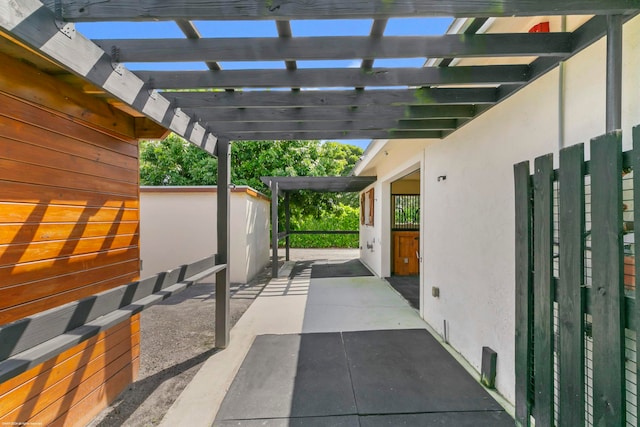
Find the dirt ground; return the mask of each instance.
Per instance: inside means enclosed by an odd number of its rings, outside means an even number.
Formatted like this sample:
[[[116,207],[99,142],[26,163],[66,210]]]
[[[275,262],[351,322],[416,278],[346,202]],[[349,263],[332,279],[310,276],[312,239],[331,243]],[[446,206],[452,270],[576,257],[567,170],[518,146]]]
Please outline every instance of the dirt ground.
[[[215,337],[214,329],[215,307],[214,285],[209,282],[195,285],[155,306],[141,313],[141,337],[140,368],[137,381],[132,384],[107,408],[102,411],[88,426],[94,427],[139,426],[153,426],[159,424],[168,410],[207,359],[216,351],[214,347]],[[230,304],[231,316],[231,324],[234,325],[259,294],[270,279],[270,268],[266,269],[247,285],[232,284]]]

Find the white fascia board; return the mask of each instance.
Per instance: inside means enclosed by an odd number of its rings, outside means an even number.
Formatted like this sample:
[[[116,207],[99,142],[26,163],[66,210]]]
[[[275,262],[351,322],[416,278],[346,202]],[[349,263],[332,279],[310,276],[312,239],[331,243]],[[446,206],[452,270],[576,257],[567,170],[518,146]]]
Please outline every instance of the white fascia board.
[[[380,140],[373,140],[369,145],[363,154],[361,158],[353,168],[352,175],[357,176],[363,171],[380,152],[389,141],[388,139],[384,139]]]

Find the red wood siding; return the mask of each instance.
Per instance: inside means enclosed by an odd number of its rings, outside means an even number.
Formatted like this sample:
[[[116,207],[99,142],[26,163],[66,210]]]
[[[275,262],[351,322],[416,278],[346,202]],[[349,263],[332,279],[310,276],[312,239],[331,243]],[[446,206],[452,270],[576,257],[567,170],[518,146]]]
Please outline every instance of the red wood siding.
[[[135,120],[114,109],[109,105],[80,92],[22,63],[3,57],[3,66],[0,72],[0,226],[0,325],[136,280],[139,273],[139,207],[138,146],[135,137]],[[41,425],[84,425],[121,392],[137,376],[139,349],[139,316],[135,317],[0,385],[0,424],[27,423]]]

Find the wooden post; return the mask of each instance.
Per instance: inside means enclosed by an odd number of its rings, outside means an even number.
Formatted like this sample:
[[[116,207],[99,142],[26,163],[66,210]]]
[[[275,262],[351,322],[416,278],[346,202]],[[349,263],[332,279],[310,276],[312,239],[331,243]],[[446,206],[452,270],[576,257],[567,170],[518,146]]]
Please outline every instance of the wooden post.
[[[230,271],[229,267],[230,263],[229,255],[230,251],[230,193],[229,189],[230,181],[230,142],[225,140],[218,140],[218,161],[217,184],[217,255],[216,264],[227,264],[227,268],[216,274],[216,293],[215,300],[216,304],[215,323],[215,344],[217,348],[225,348],[229,345],[230,331]]]
[[[622,29],[623,17],[620,15],[609,15],[607,18],[607,51],[606,68],[607,72],[606,77],[606,131],[609,132],[621,129],[622,69],[622,51],[623,47],[622,34]]]
[[[285,256],[286,261],[290,261],[290,235],[289,237],[290,229],[290,196],[289,192],[285,192],[285,197],[284,201],[285,205],[285,229],[286,235],[285,239],[286,245],[286,258]]]
[[[534,241],[534,273],[533,277],[534,285],[533,289],[534,301],[534,361],[535,383],[535,412],[536,426],[549,427],[554,426],[554,382],[553,359],[554,344],[553,317],[553,264],[552,260],[553,252],[553,156],[549,154],[535,159],[534,190],[534,222],[535,226]]]
[[[515,194],[515,232],[516,236],[515,245],[516,274],[515,343],[516,422],[519,427],[526,427],[530,426],[531,404],[530,386],[532,355],[531,349],[532,341],[532,301],[532,243],[531,239],[532,225],[531,181],[529,171],[529,162],[524,162],[514,166]]]
[[[278,193],[279,190],[277,181],[272,181],[271,186],[271,202],[272,224],[272,278],[277,278],[279,269],[278,260]]]
[[[593,139],[591,143],[592,255],[592,274],[593,362],[593,426],[625,426],[625,414],[624,311],[622,225],[622,165],[621,132],[615,132]]]
[[[559,415],[558,426],[575,427],[584,426],[585,421],[584,356],[584,301],[582,289],[584,281],[584,239],[585,233],[584,148],[582,143],[560,151],[559,189],[559,245],[558,312],[559,344]]]

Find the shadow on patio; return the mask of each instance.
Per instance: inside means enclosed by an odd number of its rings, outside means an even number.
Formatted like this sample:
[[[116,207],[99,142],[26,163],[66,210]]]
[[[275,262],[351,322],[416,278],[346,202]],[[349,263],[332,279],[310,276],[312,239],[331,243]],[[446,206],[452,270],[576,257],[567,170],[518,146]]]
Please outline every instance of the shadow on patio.
[[[513,425],[513,420],[494,399],[427,330],[427,326],[417,313],[385,280],[374,277],[357,259],[327,259],[316,261],[287,262],[233,329],[230,347],[209,359],[163,421],[163,425],[176,424],[230,426],[371,426],[394,425],[489,426]]]

